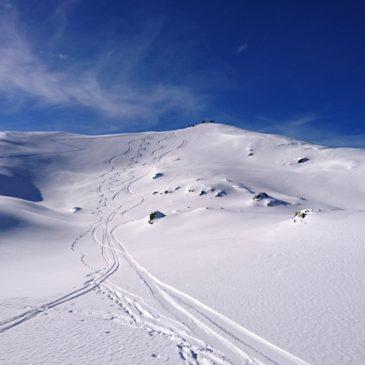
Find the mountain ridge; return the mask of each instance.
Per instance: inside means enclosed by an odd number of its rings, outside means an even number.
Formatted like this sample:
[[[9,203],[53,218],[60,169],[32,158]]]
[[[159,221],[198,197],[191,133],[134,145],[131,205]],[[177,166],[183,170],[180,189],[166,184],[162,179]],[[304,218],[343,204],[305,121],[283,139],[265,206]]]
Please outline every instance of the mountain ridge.
[[[151,132],[96,136],[46,132],[2,134],[0,138],[0,261],[1,294],[0,335],[4,341],[1,347],[5,364],[49,361],[55,357],[58,362],[67,362],[70,356],[80,363],[174,363],[261,364],[360,363],[365,355],[360,346],[365,335],[363,283],[358,278],[364,277],[364,247],[365,149],[329,148],[280,136],[247,131],[234,127],[211,123],[169,132]],[[56,340],[52,332],[56,327],[59,335]],[[133,347],[125,338],[134,338]],[[14,348],[21,345],[22,350],[15,352]],[[156,211],[164,214],[150,217]]]

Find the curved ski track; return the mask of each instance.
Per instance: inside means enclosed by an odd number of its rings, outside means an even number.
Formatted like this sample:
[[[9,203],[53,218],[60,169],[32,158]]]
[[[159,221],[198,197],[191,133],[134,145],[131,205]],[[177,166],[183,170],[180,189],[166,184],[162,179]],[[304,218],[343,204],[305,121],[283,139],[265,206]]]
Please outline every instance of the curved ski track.
[[[131,186],[151,172],[143,168],[147,165],[156,164],[171,153],[185,146],[187,142],[183,140],[174,148],[166,150],[164,144],[170,138],[166,134],[163,139],[157,140],[157,149],[150,151],[151,160],[143,162],[151,143],[158,135],[129,141],[127,150],[111,157],[107,162],[108,168],[99,178],[100,182],[97,188],[100,196],[95,212],[99,217],[91,227],[76,238],[71,245],[71,250],[76,251],[78,242],[90,235],[95,243],[100,246],[101,253],[106,265],[105,269],[96,268],[89,264],[85,253],[80,253],[80,260],[90,270],[92,278],[78,288],[60,297],[0,322],[0,334],[31,319],[49,309],[96,290],[117,303],[126,316],[115,315],[116,320],[127,321],[128,325],[148,331],[152,335],[162,336],[176,343],[182,361],[188,364],[198,364],[202,362],[210,364],[284,364],[309,365],[304,361],[266,341],[225,316],[178,289],[161,281],[134,259],[117,236],[117,230],[124,224],[134,220],[128,213],[146,201],[143,195],[133,193]],[[127,265],[133,270],[150,294],[149,302],[157,303],[163,310],[163,314],[156,310],[155,306],[146,303],[147,300],[125,290],[112,278],[121,265]],[[118,199],[122,193],[131,197],[136,197],[137,201],[128,207],[123,207],[123,201]],[[127,166],[118,170],[117,159],[131,155]],[[72,152],[84,150],[67,142],[59,142],[75,148]],[[138,144],[136,153],[132,156],[133,144]],[[117,217],[128,221],[123,223],[116,223]],[[118,187],[117,191],[112,189]]]

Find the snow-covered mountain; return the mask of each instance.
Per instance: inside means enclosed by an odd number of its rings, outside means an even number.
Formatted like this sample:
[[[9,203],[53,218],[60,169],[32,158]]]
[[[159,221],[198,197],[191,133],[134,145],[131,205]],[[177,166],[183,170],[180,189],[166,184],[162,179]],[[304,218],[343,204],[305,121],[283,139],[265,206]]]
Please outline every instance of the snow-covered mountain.
[[[0,364],[6,364],[213,364],[364,364],[365,358],[365,149],[332,149],[279,136],[256,133],[218,124],[202,124],[179,131],[97,136],[86,136],[62,133],[21,133],[3,132],[0,136]]]

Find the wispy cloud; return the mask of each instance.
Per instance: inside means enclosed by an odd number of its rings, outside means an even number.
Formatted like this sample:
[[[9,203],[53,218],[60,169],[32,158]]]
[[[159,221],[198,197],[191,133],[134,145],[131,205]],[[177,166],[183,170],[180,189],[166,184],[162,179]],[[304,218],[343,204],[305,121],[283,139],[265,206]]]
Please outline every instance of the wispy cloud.
[[[73,64],[69,61],[63,62],[66,57],[59,52],[59,65],[50,64],[35,49],[31,41],[22,29],[15,10],[10,8],[0,14],[0,95],[10,101],[15,101],[19,99],[31,99],[37,102],[37,106],[80,106],[95,110],[113,118],[123,118],[130,121],[148,115],[148,119],[155,119],[167,113],[180,112],[199,109],[203,104],[202,96],[195,93],[188,87],[161,82],[146,84],[140,81],[136,82],[133,68],[126,64],[124,69],[119,69],[119,74],[124,76],[119,79],[115,77],[114,83],[103,79],[103,73],[108,65],[108,57],[103,58],[102,65],[100,60],[86,62],[86,69],[82,62]],[[67,23],[66,11],[75,1],[66,1],[56,12],[59,23],[57,37],[61,37]],[[138,57],[141,53],[134,50],[123,49],[119,52],[127,52]],[[136,64],[141,60],[135,59],[132,63]]]
[[[242,44],[237,47],[236,52],[238,54],[243,52],[247,50],[248,48],[248,43],[246,42]]]
[[[68,12],[72,10],[75,6],[76,7],[80,0],[65,0],[57,2],[57,3],[53,12],[53,13],[50,18],[50,21],[54,23],[56,30],[53,39],[55,40],[60,39],[62,38],[68,22],[68,18],[67,16]]]
[[[327,146],[338,147],[364,148],[365,148],[365,134],[345,134],[337,135],[333,133],[328,133],[330,134],[323,136],[323,134],[319,140],[319,137],[318,139],[318,143],[320,139],[320,141],[320,143]]]
[[[305,135],[308,132],[312,131],[313,125],[318,119],[318,115],[315,113],[305,113],[286,120],[276,121],[263,117],[258,117],[256,121],[260,126],[260,130],[265,131],[269,131],[273,133],[281,134],[291,136]]]
[[[283,135],[302,140],[320,144],[332,147],[356,147],[365,148],[365,135],[361,134],[344,134],[327,126],[323,122],[321,114],[315,113],[305,113],[287,120],[275,121],[267,118],[259,117],[255,120],[256,129],[262,132]]]

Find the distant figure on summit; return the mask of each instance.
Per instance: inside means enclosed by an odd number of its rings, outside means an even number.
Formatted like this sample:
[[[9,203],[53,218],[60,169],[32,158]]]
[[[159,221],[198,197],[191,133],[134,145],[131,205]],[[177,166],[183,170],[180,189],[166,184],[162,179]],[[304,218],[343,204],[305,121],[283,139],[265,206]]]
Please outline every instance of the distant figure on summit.
[[[201,122],[194,123],[188,126],[191,127],[195,127],[196,125],[203,124],[212,123],[216,123],[216,121],[214,119],[210,120],[202,119],[204,120],[199,121]]]

